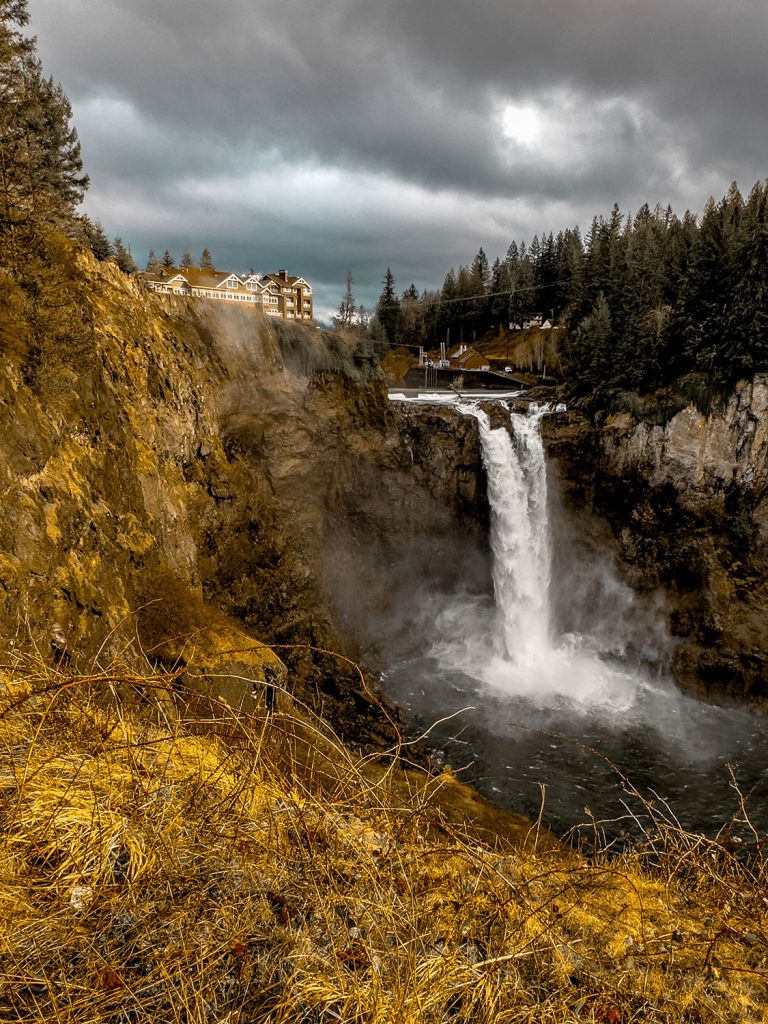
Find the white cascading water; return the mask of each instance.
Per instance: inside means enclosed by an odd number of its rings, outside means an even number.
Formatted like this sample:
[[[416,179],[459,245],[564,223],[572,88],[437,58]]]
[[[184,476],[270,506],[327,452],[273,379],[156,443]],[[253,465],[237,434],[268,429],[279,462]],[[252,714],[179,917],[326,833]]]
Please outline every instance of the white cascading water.
[[[513,437],[504,429],[492,429],[489,417],[482,409],[473,409],[473,413],[478,421],[487,478],[488,495],[492,518],[491,527],[494,592],[500,619],[496,650],[503,657],[529,665],[536,664],[550,647],[549,587],[550,583],[550,548],[547,524],[547,493],[545,458],[539,426],[543,411],[535,410],[528,417],[512,413]]]
[[[446,668],[458,669],[497,689],[543,703],[561,700],[586,706],[603,705],[618,709],[632,705],[640,680],[634,675],[608,665],[590,646],[588,638],[570,635],[553,637],[550,607],[551,566],[545,455],[540,433],[541,420],[548,410],[532,407],[527,415],[511,413],[512,437],[506,427],[493,428],[487,414],[474,403],[460,403],[461,412],[478,420],[491,512],[491,539],[496,617],[490,632],[478,623],[475,610],[468,604],[459,615],[452,611],[452,621],[442,623],[444,638],[434,644],[434,653]]]

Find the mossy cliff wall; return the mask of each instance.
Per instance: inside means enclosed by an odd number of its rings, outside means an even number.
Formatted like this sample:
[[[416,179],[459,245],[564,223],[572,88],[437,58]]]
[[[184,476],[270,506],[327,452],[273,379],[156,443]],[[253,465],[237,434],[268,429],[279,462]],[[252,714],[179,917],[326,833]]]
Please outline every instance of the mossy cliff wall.
[[[244,624],[253,636],[275,644],[341,647],[329,586],[343,598],[344,575],[334,563],[343,557],[354,562],[354,588],[398,549],[397,537],[420,537],[433,546],[464,522],[466,530],[482,535],[482,495],[476,434],[464,427],[442,431],[451,454],[421,437],[421,429],[391,407],[377,369],[341,340],[311,328],[271,322],[244,309],[156,297],[113,267],[80,257],[81,296],[64,333],[44,334],[6,354],[0,377],[0,477],[4,494],[0,520],[0,630],[6,647],[25,650],[31,640],[45,657],[78,659],[81,668],[98,655],[101,664],[121,655],[138,635],[150,659],[182,660],[205,645],[205,621],[213,608]],[[306,694],[321,692],[326,713],[347,706],[343,671],[335,660],[290,647],[277,652],[306,683]],[[354,699],[362,718],[370,712],[363,694]]]
[[[587,529],[597,529],[603,540],[611,543],[625,578],[639,591],[661,590],[665,596],[671,629],[677,642],[672,661],[673,674],[687,690],[717,699],[745,700],[757,708],[768,709],[768,395],[768,379],[762,376],[740,384],[724,408],[706,416],[690,406],[663,425],[651,425],[626,414],[611,415],[596,427],[577,414],[545,422],[545,434],[553,472],[562,479],[568,507]],[[588,524],[593,512],[595,527]]]

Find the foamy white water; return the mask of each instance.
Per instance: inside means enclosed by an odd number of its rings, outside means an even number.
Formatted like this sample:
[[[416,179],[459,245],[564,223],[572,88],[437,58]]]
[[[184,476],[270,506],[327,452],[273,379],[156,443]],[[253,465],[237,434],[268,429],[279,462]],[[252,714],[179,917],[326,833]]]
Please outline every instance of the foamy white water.
[[[551,585],[551,545],[547,495],[546,459],[540,432],[541,419],[549,410],[532,407],[527,414],[510,413],[512,434],[504,427],[493,428],[487,414],[476,403],[460,403],[459,410],[478,419],[491,513],[490,536],[493,558],[492,574],[496,609],[491,621],[482,621],[478,609],[469,604],[448,609],[438,626],[443,638],[435,643],[433,652],[445,669],[462,671],[493,688],[540,703],[551,703],[554,698],[586,706],[603,705],[625,710],[634,702],[638,686],[648,682],[606,663],[590,645],[589,638],[572,635],[553,637],[550,592]]]
[[[491,536],[494,559],[492,573],[500,626],[496,653],[509,660],[532,666],[538,664],[550,647],[549,630],[550,543],[547,527],[547,496],[545,458],[539,427],[542,411],[536,411],[528,416],[512,413],[513,437],[504,428],[492,429],[488,415],[482,409],[470,409],[479,425],[491,512]]]

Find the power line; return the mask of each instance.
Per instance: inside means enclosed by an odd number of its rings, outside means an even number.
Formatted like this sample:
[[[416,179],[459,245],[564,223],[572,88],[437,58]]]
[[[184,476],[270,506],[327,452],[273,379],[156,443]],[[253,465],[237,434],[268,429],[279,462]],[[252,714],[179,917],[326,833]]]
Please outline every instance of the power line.
[[[532,285],[530,286],[522,286],[507,290],[490,293],[478,293],[473,295],[463,296],[448,299],[438,298],[433,300],[436,305],[440,305],[477,299],[490,298],[504,296],[512,296],[521,292],[528,291],[536,291],[541,289],[541,285]],[[568,283],[565,279],[552,282],[552,284],[563,284]]]
[[[435,301],[440,305],[454,302],[467,301],[482,298],[491,298],[505,295],[512,296],[519,291],[530,290],[525,288],[518,289],[513,289],[491,293],[481,293],[474,295],[462,296],[451,299],[439,299]],[[534,291],[537,286],[533,286]]]
[[[464,296],[449,299],[437,298],[433,302],[438,305],[477,299],[498,297],[506,295],[511,297],[522,292],[533,292],[557,285],[566,285],[574,283],[572,278],[560,278],[549,282],[545,285],[535,284],[524,286],[517,286],[507,290],[491,293],[479,293],[474,295]],[[588,282],[591,288],[596,284],[608,285],[612,283],[610,279],[606,278],[601,280]]]

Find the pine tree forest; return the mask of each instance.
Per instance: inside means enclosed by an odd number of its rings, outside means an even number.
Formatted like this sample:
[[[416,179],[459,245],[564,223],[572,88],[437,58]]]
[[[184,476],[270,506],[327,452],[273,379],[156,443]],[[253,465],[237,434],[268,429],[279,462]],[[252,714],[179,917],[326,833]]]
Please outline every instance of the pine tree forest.
[[[583,237],[578,227],[510,245],[504,257],[490,264],[482,248],[469,265],[448,271],[441,290],[408,297],[408,330],[393,318],[394,281],[388,280],[385,330],[388,339],[434,347],[442,343],[472,343],[501,329],[520,327],[537,314],[565,328],[564,365],[571,392],[598,395],[625,390],[645,394],[684,380],[705,382],[708,389],[727,390],[737,379],[768,368],[768,183],[757,183],[745,199],[734,183],[722,201],[710,200],[700,217],[687,211],[681,218],[668,208],[643,206],[633,215],[623,214],[616,205],[608,216],[596,216]],[[400,303],[400,322],[406,297],[405,292]]]

